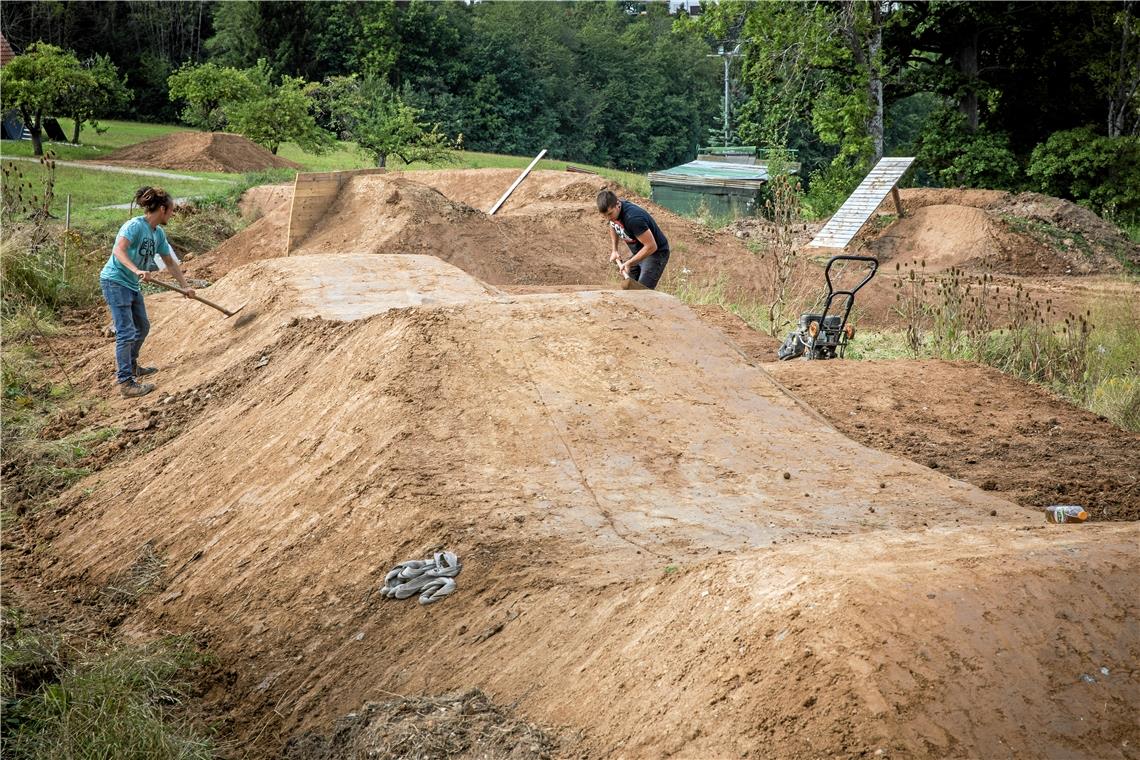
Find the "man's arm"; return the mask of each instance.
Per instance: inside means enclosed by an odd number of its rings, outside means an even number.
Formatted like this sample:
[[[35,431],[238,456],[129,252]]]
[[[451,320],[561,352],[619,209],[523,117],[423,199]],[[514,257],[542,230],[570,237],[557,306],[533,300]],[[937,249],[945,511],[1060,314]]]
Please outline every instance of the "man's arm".
[[[195,293],[186,280],[178,262],[173,255],[173,251],[168,249],[168,253],[160,255],[166,267],[171,271],[181,287],[186,292],[185,297],[193,297]]]
[[[637,236],[637,240],[642,243],[642,248],[623,265],[626,268],[639,263],[643,260],[657,251],[657,244],[654,236],[651,230],[648,229]]]
[[[138,269],[131,260],[128,253],[129,239],[124,236],[118,236],[113,251],[113,255],[119,262],[122,265],[137,276],[143,281],[149,281],[149,273],[144,270]]]
[[[618,238],[615,230],[612,225],[607,225],[611,243],[610,262],[620,261],[619,239]]]

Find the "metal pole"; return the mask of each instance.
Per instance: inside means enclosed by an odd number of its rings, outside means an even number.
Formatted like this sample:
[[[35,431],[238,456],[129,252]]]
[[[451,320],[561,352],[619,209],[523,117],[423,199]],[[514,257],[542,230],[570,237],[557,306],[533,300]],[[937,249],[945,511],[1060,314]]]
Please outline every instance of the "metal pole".
[[[729,84],[728,80],[729,72],[729,55],[724,56],[724,147],[728,148],[729,124]]]
[[[66,197],[65,226],[65,230],[69,230],[70,228],[71,195],[69,193]]]

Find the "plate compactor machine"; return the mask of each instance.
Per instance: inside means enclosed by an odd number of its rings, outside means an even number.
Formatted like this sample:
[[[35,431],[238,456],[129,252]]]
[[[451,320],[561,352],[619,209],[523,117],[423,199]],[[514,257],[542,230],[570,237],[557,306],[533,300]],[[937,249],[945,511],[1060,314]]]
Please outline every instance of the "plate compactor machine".
[[[830,258],[824,272],[828,291],[820,314],[809,313],[801,315],[796,328],[787,338],[777,353],[779,360],[788,360],[796,358],[811,359],[827,359],[842,358],[847,344],[855,335],[854,327],[848,323],[856,293],[872,279],[878,267],[878,259],[866,256],[839,255]],[[867,264],[868,270],[864,277],[854,288],[847,290],[836,289],[831,278],[832,267],[838,262],[861,262]],[[834,302],[843,299],[842,305]],[[832,314],[833,304],[836,310]]]

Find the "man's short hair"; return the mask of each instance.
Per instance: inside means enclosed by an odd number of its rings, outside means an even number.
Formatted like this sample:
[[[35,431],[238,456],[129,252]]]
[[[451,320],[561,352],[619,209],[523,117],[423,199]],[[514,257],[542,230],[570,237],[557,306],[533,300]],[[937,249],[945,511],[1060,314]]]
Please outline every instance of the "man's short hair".
[[[618,197],[611,191],[606,189],[599,192],[596,200],[598,211],[603,212],[607,211],[615,206],[618,202]]]

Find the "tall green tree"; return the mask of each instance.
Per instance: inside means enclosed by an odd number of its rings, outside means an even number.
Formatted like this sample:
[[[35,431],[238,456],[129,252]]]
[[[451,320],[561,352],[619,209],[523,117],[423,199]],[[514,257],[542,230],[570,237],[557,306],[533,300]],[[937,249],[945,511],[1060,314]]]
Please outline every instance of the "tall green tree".
[[[72,144],[78,144],[82,125],[86,122],[98,131],[106,131],[99,128],[98,119],[104,118],[121,109],[129,102],[133,94],[126,86],[110,57],[105,55],[97,55],[82,64],[90,73],[94,81],[94,87],[81,88],[68,93],[68,109],[74,122],[72,140]]]
[[[233,130],[268,149],[275,155],[283,142],[293,142],[306,152],[319,154],[330,148],[334,140],[332,135],[317,125],[314,112],[316,104],[312,96],[317,88],[316,83],[308,83],[298,77],[283,76],[277,86],[270,83],[267,63],[263,59],[255,69],[246,74],[255,84],[257,94],[252,97],[229,101],[223,105],[227,120]]]
[[[383,78],[371,77],[362,80],[351,76],[331,78],[322,83],[317,94],[326,125],[344,139],[352,141],[380,167],[385,166],[389,156],[397,156],[406,164],[416,161],[435,163],[448,160],[452,154],[451,140],[435,125],[429,125],[421,120],[422,113],[405,102]]]
[[[168,78],[170,101],[184,101],[186,105],[181,114],[182,120],[188,125],[212,131],[219,131],[227,126],[228,114],[225,106],[258,96],[258,85],[251,79],[250,70],[240,70],[210,62],[199,65],[185,65]]]
[[[97,83],[93,75],[81,65],[75,54],[46,43],[34,43],[24,54],[14,57],[0,72],[0,104],[3,110],[17,109],[31,135],[34,156],[43,156],[42,139],[43,122],[44,118],[70,115],[72,106],[69,98],[96,87]]]

